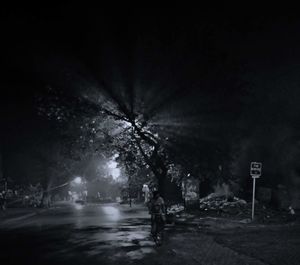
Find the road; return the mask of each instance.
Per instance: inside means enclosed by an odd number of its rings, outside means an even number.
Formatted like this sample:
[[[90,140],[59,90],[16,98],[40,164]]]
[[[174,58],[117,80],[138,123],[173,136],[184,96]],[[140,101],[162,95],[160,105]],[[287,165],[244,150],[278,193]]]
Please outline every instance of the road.
[[[87,264],[92,265],[96,264],[107,265],[116,264],[123,265],[128,264],[135,265],[140,264],[151,265],[155,264],[166,265],[180,265],[184,264],[195,265],[236,265],[245,264],[252,265],[281,264],[298,265],[300,260],[299,250],[300,240],[300,224],[292,224],[268,226],[255,224],[244,225],[224,219],[206,218],[193,225],[181,224],[177,221],[175,227],[166,229],[166,237],[162,247],[156,247],[150,237],[150,225],[148,212],[145,207],[136,205],[131,208],[127,205],[111,204],[92,204],[83,206],[74,204],[65,203],[34,215],[30,214],[25,218],[12,218],[0,221],[0,264],[6,265],[27,264],[80,265]]]
[[[64,203],[44,212],[19,221],[12,221],[0,226],[1,249],[0,260],[0,264],[74,264],[111,264],[121,260],[125,263],[143,258],[147,254],[156,252],[153,242],[150,237],[150,231],[149,216],[145,207],[136,205],[131,208],[127,205],[111,204],[99,204],[81,205],[68,203]]]

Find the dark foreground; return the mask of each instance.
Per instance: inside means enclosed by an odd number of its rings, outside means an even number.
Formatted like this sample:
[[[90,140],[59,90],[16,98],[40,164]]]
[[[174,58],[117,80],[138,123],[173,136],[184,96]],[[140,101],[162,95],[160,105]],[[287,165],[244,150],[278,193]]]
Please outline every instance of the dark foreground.
[[[122,206],[115,204],[107,204],[103,205],[89,205],[85,206],[61,205],[55,208],[21,220],[13,220],[0,223],[0,236],[1,240],[0,265],[21,264],[90,264],[181,264],[226,264],[230,265],[257,264],[300,264],[300,225],[287,225],[262,226],[256,225],[221,225],[217,222],[208,222],[197,225],[190,225],[184,224],[168,227],[166,233],[166,239],[162,247],[155,247],[149,235],[150,225],[146,209],[142,206],[135,206],[131,209],[127,206]]]

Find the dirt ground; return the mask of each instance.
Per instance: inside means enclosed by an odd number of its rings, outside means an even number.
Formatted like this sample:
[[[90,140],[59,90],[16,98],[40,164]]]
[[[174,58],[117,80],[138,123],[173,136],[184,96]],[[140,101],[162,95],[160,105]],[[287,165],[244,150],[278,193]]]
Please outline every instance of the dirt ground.
[[[219,265],[257,265],[268,264],[281,265],[285,264],[292,265],[300,265],[300,224],[270,225],[263,225],[255,224],[219,226],[216,222],[216,225],[207,226],[181,227],[177,227],[168,231],[166,241],[162,247],[156,248],[156,253],[149,254],[145,259],[132,263],[136,264],[179,265],[188,264]]]
[[[277,265],[286,264],[293,265],[300,264],[300,225],[274,225],[272,226],[247,226],[244,228],[232,229],[220,231],[208,231],[207,234],[213,236],[216,242],[237,252],[246,256],[255,258],[267,264],[272,264]]]

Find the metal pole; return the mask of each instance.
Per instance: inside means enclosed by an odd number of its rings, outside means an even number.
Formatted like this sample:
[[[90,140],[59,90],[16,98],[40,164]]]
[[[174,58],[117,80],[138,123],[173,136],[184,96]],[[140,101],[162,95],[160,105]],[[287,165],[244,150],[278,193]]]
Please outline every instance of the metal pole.
[[[253,181],[253,192],[252,207],[252,220],[254,220],[254,216],[255,204],[255,189],[256,183],[256,179],[254,176]]]

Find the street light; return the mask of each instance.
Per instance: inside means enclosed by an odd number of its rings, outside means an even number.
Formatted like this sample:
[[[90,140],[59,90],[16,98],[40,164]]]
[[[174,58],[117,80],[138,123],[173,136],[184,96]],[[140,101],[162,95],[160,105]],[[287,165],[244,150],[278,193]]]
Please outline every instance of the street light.
[[[81,177],[77,177],[73,180],[75,184],[81,184],[82,182],[82,178]]]

